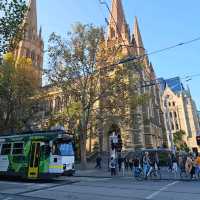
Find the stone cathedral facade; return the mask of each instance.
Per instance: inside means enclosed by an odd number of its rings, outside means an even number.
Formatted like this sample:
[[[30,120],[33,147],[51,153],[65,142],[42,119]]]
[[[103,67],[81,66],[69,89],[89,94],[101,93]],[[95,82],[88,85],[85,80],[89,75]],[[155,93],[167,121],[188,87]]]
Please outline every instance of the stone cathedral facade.
[[[37,15],[36,0],[31,0],[29,1],[28,10],[24,20],[25,32],[23,39],[19,43],[18,47],[14,53],[16,58],[17,59],[21,57],[31,58],[33,67],[35,72],[33,75],[36,79],[38,83],[38,87],[42,87],[42,81],[43,61],[43,54],[44,44],[42,38],[42,31],[41,27],[38,33],[37,22]]]
[[[128,105],[124,105],[128,108],[128,115],[130,119],[126,124],[117,117],[112,116],[112,120],[104,121],[105,123],[97,122],[97,125],[94,136],[88,143],[90,145],[89,149],[92,150],[91,145],[101,140],[103,151],[109,151],[109,137],[112,131],[115,131],[121,134],[123,146],[123,150],[131,150],[145,148],[151,148],[162,147],[165,145],[164,136],[164,125],[163,116],[161,108],[161,101],[159,88],[156,84],[148,87],[142,87],[136,91],[141,94],[146,93],[150,94],[151,97],[145,105],[139,106],[132,112]],[[143,84],[156,79],[156,76],[152,65],[149,61],[148,56],[145,55],[146,52],[143,43],[140,31],[137,17],[135,17],[133,32],[131,34],[129,26],[126,21],[125,15],[121,0],[112,0],[111,10],[112,14],[110,17],[108,28],[108,34],[107,34],[105,44],[107,48],[117,48],[121,45],[121,50],[120,50],[124,57],[133,56],[142,57],[141,63],[143,67],[138,70],[132,70],[132,76],[136,76],[140,81]],[[38,86],[42,85],[43,44],[41,36],[41,29],[38,35],[37,27],[37,23],[36,0],[30,0],[29,10],[26,17],[25,22],[27,25],[26,32],[24,40],[19,43],[19,49],[14,53],[18,57],[23,56],[32,58],[38,80]],[[41,89],[45,95],[43,100],[38,107],[38,114],[40,119],[39,129],[47,124],[50,117],[50,113],[57,112],[63,109],[62,91],[56,87],[46,86]],[[98,105],[102,105],[100,101]],[[102,112],[100,108],[98,112]],[[100,133],[101,137],[98,137]]]
[[[101,131],[103,135],[103,148],[106,152],[109,148],[109,136],[113,130],[115,132],[120,132],[122,138],[123,148],[125,150],[131,150],[145,148],[153,148],[166,146],[164,133],[165,131],[164,125],[163,114],[161,108],[161,100],[160,91],[158,85],[149,85],[151,86],[140,87],[137,91],[140,95],[145,93],[150,95],[148,102],[143,105],[139,106],[133,111],[128,107],[129,124],[125,123],[120,118],[113,116],[111,122],[107,123],[105,122],[101,128]],[[152,64],[150,63],[143,44],[142,37],[140,31],[137,16],[135,19],[132,35],[129,26],[126,21],[126,20],[121,0],[113,0],[112,3],[110,19],[109,18],[108,32],[106,42],[107,48],[114,48],[114,46],[117,50],[120,45],[121,47],[121,53],[126,57],[133,56],[131,57],[141,58],[139,63],[143,66],[139,70],[135,70],[133,65],[132,76],[136,76],[139,80],[140,83],[144,84],[148,83],[152,81],[155,82],[156,76]],[[129,80],[129,84],[132,84],[131,80]]]

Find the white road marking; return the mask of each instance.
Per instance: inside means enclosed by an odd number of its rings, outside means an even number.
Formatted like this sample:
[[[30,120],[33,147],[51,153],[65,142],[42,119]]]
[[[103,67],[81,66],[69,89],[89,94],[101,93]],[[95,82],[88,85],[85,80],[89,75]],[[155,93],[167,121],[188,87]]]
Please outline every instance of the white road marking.
[[[169,188],[169,187],[174,185],[178,183],[180,181],[176,181],[174,182],[169,184],[163,187],[157,191],[146,197],[145,199],[151,199],[158,195],[163,191]]]

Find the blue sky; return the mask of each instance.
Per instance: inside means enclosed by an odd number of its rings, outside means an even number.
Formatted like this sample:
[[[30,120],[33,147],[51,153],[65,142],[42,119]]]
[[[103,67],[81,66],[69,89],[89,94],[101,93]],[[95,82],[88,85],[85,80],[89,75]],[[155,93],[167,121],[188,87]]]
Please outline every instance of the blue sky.
[[[129,23],[131,31],[133,30],[134,15],[138,17],[140,29],[145,47],[148,52],[161,49],[181,42],[187,41],[200,36],[200,11],[199,13],[200,4],[200,0],[122,0],[127,21]],[[43,29],[43,36],[46,47],[47,45],[48,38],[51,32],[55,32],[64,36],[70,29],[71,25],[76,22],[79,21],[83,23],[92,23],[98,25],[106,26],[104,18],[109,16],[105,6],[99,5],[99,0],[38,0],[38,25],[41,25]],[[154,68],[158,77],[171,78],[169,77],[179,76],[183,77],[187,75],[200,74],[200,41],[183,46],[161,53],[150,56],[150,59],[154,66]],[[189,83],[193,97],[197,104],[197,106],[200,110],[200,94],[199,90],[200,86],[200,76],[198,77],[194,77]],[[110,6],[111,0],[106,0]],[[47,67],[45,63],[44,67]]]

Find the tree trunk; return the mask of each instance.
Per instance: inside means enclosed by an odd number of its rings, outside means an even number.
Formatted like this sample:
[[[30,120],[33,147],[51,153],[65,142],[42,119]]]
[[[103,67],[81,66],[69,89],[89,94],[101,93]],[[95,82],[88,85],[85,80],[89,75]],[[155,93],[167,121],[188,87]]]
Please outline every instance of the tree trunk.
[[[81,158],[81,167],[82,169],[86,169],[87,165],[86,152],[86,132],[82,131],[80,133],[80,152],[81,156],[80,154]]]

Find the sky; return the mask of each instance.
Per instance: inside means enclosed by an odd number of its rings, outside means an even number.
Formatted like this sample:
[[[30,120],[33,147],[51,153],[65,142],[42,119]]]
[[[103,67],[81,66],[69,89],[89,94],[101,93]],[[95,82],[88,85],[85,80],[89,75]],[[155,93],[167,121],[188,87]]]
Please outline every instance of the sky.
[[[134,18],[137,15],[145,49],[149,52],[162,49],[183,42],[191,40],[200,36],[200,11],[199,13],[200,4],[200,0],[122,0],[123,5],[126,18],[132,32],[133,28]],[[63,36],[70,30],[72,25],[76,22],[81,22],[85,24],[91,23],[96,25],[100,25],[106,27],[105,18],[110,16],[109,15],[105,5],[100,5],[99,0],[37,0],[38,16],[38,26],[42,26],[43,32],[43,37],[45,44],[45,48],[47,48],[49,35],[53,32],[55,32]],[[177,76],[181,77],[184,84],[190,87],[193,98],[197,104],[197,108],[200,109],[200,76],[193,77],[192,81],[186,82],[185,81],[184,77],[188,75],[200,74],[200,40],[193,43],[175,48],[161,53],[148,56],[154,67],[157,77],[171,78]],[[47,56],[45,56],[44,68],[47,68]],[[110,5],[112,0],[105,0]]]

